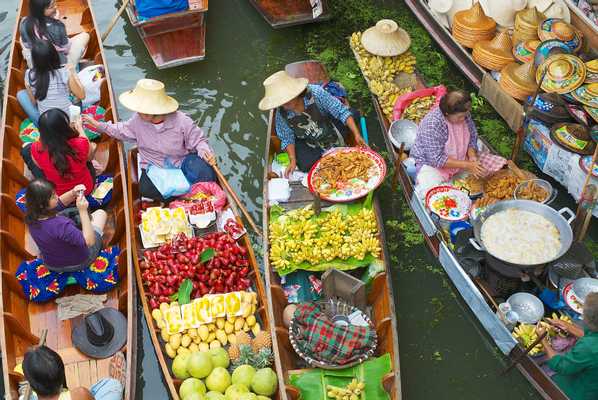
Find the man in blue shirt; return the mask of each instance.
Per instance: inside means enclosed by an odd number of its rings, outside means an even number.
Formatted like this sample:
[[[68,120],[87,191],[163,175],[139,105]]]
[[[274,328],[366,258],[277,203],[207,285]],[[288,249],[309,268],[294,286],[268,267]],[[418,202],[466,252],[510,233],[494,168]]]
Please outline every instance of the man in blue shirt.
[[[275,121],[276,134],[281,142],[281,150],[286,151],[289,156],[290,163],[285,172],[287,178],[296,168],[307,173],[324,152],[333,147],[341,147],[346,145],[346,140],[352,133],[355,145],[365,145],[349,108],[319,85],[308,84],[308,80],[304,78],[293,78],[284,71],[279,71],[269,77],[264,81],[265,95],[258,105],[262,111],[276,109]]]

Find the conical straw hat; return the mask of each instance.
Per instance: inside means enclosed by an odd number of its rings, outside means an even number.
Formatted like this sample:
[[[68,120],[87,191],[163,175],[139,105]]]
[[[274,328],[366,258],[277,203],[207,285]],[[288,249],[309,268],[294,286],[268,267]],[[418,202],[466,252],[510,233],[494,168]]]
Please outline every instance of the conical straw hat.
[[[535,7],[522,10],[517,13],[515,19],[515,28],[519,30],[523,30],[527,29],[532,30],[536,30],[539,24],[547,18]]]
[[[541,83],[541,87],[545,92],[552,93],[568,93],[578,88],[584,82],[586,74],[586,69],[585,65],[581,59],[573,55],[567,54],[557,54],[549,57],[541,64],[536,73],[536,82]]]
[[[559,18],[569,23],[571,19],[569,7],[567,5],[564,0],[528,0],[528,4],[527,7],[530,8],[535,7],[547,17],[545,18]]]
[[[285,71],[278,71],[267,78],[263,83],[265,90],[265,94],[258,104],[258,108],[263,111],[270,110],[279,107],[298,96],[305,90],[308,84],[308,80],[305,78],[293,78]]]
[[[142,114],[159,115],[169,114],[176,111],[179,106],[178,102],[173,98],[167,95],[165,91],[165,87],[163,83],[159,81],[151,79],[140,79],[137,83],[134,89],[124,92],[119,96],[119,100],[122,105],[131,110]]]
[[[475,62],[484,67],[493,70],[500,70],[515,60],[512,53],[512,43],[507,31],[503,31],[490,41],[482,41],[475,44],[472,55]]]
[[[405,52],[409,47],[411,43],[410,36],[404,29],[400,28],[394,20],[384,19],[377,22],[375,26],[367,29],[361,36],[361,42],[364,48],[370,53],[381,56],[396,56]]]
[[[500,84],[502,88],[514,97],[520,100],[524,100],[536,90],[537,86],[535,79],[535,69],[532,62],[528,62],[524,64],[512,63],[506,66],[501,72]]]
[[[485,14],[482,7],[478,1],[470,9],[457,12],[454,17],[453,24],[458,24],[472,31],[487,31],[496,29],[496,22]]]
[[[499,2],[495,0],[479,0],[479,2],[487,16],[491,17],[502,29],[514,27],[514,19],[517,12],[525,8],[527,0],[517,0],[501,1]]]

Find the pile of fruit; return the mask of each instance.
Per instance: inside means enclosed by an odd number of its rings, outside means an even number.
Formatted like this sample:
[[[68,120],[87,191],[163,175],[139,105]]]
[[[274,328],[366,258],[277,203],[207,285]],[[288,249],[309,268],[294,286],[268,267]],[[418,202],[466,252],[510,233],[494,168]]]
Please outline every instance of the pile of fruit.
[[[433,96],[427,96],[421,97],[414,99],[408,107],[402,112],[401,118],[410,120],[418,124],[429,111],[430,109],[435,103],[436,97],[432,95]]]
[[[365,387],[365,382],[354,379],[346,386],[348,387],[343,388],[331,385],[326,385],[327,395],[328,397],[337,400],[357,400],[361,399],[361,395]]]
[[[150,207],[141,213],[141,233],[144,240],[144,244],[148,246],[160,244],[172,239],[172,238],[181,233],[191,234],[189,224],[185,210],[181,207],[171,209],[158,207]]]
[[[384,113],[389,119],[392,119],[392,112],[397,99],[401,95],[410,92],[412,88],[399,88],[394,82],[395,77],[402,72],[410,74],[414,72],[416,61],[415,56],[409,51],[398,56],[390,57],[384,57],[373,55],[363,48],[361,41],[361,32],[354,32],[351,37],[350,42],[350,46],[358,56],[357,60],[360,67],[369,84],[370,90],[377,96]]]
[[[319,216],[315,216],[314,212],[310,205],[306,207],[290,211],[273,220],[270,225],[270,260],[275,268],[280,269],[305,262],[315,265],[337,259],[346,260],[352,257],[358,260],[363,260],[368,253],[377,258],[381,250],[379,241],[375,215],[373,211],[365,207],[353,214],[344,214],[337,209],[322,212]]]
[[[513,332],[513,336],[524,348],[528,348],[533,342],[537,340],[538,336],[536,330],[536,326],[531,324],[521,324],[516,326]],[[530,350],[529,355],[533,356],[541,354],[543,351],[543,347],[541,343],[538,343],[534,348]]]
[[[179,389],[179,394],[182,400],[269,400],[271,396],[275,394],[278,386],[278,379],[275,372],[270,368],[255,369],[252,365],[241,365],[233,369],[232,374],[228,371],[230,361],[225,351],[221,348],[203,352],[198,352],[191,354],[179,355],[174,359],[172,367],[174,375],[179,379],[183,380]]]
[[[143,281],[147,288],[150,307],[155,310],[161,303],[170,302],[170,296],[177,292],[182,282],[186,279],[191,279],[193,287],[191,298],[196,298],[207,294],[224,293],[247,290],[251,283],[248,277],[250,270],[246,249],[238,245],[234,239],[227,233],[217,232],[200,237],[188,238],[183,234],[178,236],[172,241],[161,246],[157,249],[144,251],[144,258],[140,264]]]

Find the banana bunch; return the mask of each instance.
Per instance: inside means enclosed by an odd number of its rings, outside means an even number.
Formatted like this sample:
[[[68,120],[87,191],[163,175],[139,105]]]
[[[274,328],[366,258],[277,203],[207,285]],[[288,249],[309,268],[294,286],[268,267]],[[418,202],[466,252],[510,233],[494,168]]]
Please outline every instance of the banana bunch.
[[[527,324],[521,324],[515,328],[513,332],[513,337],[518,340],[521,345],[526,348],[532,344],[538,337],[535,325]],[[543,351],[543,346],[539,343],[528,353],[531,355],[537,355]]]
[[[278,269],[285,268],[292,264],[307,262],[313,265],[331,261],[338,258],[345,260],[352,257],[362,261],[368,253],[377,258],[382,250],[377,236],[378,232],[373,211],[368,209],[363,209],[353,215],[346,215],[337,210],[323,212],[315,219],[313,209],[309,206],[304,208],[291,211],[280,217],[270,224],[270,259],[274,267]]]
[[[365,382],[354,379],[346,386],[348,387],[343,388],[331,385],[326,385],[327,395],[328,397],[337,400],[357,400],[361,398],[362,393],[365,388]]]
[[[397,56],[391,57],[385,57],[373,55],[365,50],[361,44],[361,32],[354,32],[350,39],[350,46],[358,56],[357,59],[359,66],[369,83],[370,90],[377,96],[383,111],[388,118],[392,117],[392,111],[397,98],[411,90],[408,88],[401,89],[393,83],[395,78],[400,72],[413,73],[415,69],[416,60],[414,55],[409,51]]]
[[[559,335],[564,337],[567,336],[567,333],[555,328],[552,324],[541,320],[540,324],[548,333],[550,337],[555,337],[553,336]],[[564,322],[572,323],[571,318],[565,314],[558,314],[554,311],[551,316],[551,320],[560,320]]]

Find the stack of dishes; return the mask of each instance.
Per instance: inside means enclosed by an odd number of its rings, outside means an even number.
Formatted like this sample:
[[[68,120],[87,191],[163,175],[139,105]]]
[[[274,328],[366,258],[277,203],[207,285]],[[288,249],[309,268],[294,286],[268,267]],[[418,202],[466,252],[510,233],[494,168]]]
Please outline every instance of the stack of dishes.
[[[466,47],[473,48],[476,42],[492,39],[496,30],[496,22],[491,18],[486,15],[478,1],[470,9],[457,12],[454,17],[453,21],[452,32],[453,36],[457,42]]]
[[[523,41],[537,39],[538,37],[537,30],[540,23],[547,18],[535,7],[533,7],[518,12],[515,17],[515,20],[513,36],[513,42],[517,44]]]
[[[512,53],[512,43],[509,35],[507,31],[503,31],[497,35],[494,39],[480,41],[475,44],[472,56],[475,62],[481,66],[490,70],[499,71],[515,60]]]
[[[574,52],[579,51],[583,43],[583,34],[577,29],[570,24],[562,20],[554,18],[548,18],[538,25],[538,29],[537,34],[541,41],[545,41],[555,39],[562,41]]]
[[[536,49],[540,45],[540,41],[536,39],[531,39],[519,43],[514,46],[513,50],[513,54],[515,58],[519,61],[524,63],[529,62],[533,62]]]
[[[582,60],[574,55],[566,54],[557,54],[549,57],[541,64],[536,73],[536,81],[545,92],[562,94],[571,92],[578,88],[583,84],[586,74],[586,67]],[[588,93],[579,93],[580,97],[587,99],[588,94],[594,93],[596,89],[592,88]]]
[[[529,96],[533,94],[537,88],[537,84],[535,80],[535,69],[532,62],[528,62],[524,64],[519,64],[514,62],[508,65],[501,71],[501,75],[499,83],[503,90],[516,99],[524,101]]]
[[[586,71],[587,71],[585,83],[598,83],[598,59],[594,59],[585,63],[586,67]]]

